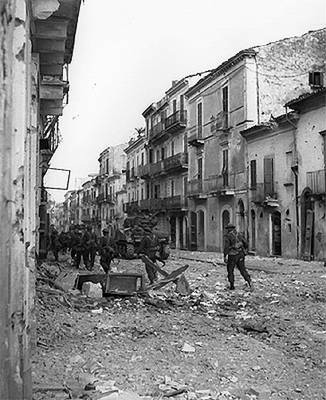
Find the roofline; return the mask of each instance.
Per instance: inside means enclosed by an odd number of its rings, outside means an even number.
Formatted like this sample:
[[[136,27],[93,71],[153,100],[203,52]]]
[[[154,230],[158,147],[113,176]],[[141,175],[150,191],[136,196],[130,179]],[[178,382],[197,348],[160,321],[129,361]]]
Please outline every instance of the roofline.
[[[142,114],[144,118],[150,113],[150,112],[155,110],[154,103],[151,103],[143,112]]]
[[[180,90],[189,83],[188,82],[185,78],[180,79],[175,85],[172,86],[164,93],[169,96],[172,95]]]
[[[273,121],[270,123],[266,123],[255,125],[244,130],[240,131],[240,134],[247,140],[251,138],[252,136],[256,136],[264,132],[269,131],[273,131]],[[294,112],[290,112],[292,113],[286,113],[274,118],[274,122],[278,125],[289,125],[293,127],[294,126],[290,123],[294,123],[298,120],[298,115]]]
[[[248,49],[242,50],[226,61],[221,64],[209,74],[205,77],[200,80],[185,93],[186,97],[190,97],[197,91],[204,87],[210,82],[218,76],[225,72],[233,66],[238,63],[246,57],[255,57],[257,53],[252,47]]]
[[[144,135],[145,136],[140,136],[124,149],[124,151],[127,155],[133,148],[137,147],[137,145],[141,144],[141,142],[146,140],[146,136]]]
[[[307,92],[296,98],[291,100],[285,104],[285,106],[294,110],[298,110],[303,107],[299,107],[304,105],[303,104],[303,103],[317,97],[324,96],[326,95],[326,88],[322,86],[322,88],[316,90],[312,92]]]

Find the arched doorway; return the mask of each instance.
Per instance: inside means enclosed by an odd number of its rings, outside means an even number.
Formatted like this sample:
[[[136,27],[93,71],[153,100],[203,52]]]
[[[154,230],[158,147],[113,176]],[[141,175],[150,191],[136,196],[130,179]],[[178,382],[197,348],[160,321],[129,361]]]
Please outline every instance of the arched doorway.
[[[242,200],[240,199],[238,203],[237,218],[238,219],[237,223],[238,231],[244,234],[245,234],[245,213],[244,204]]]
[[[204,211],[200,210],[197,213],[197,228],[198,226],[197,239],[198,249],[200,250],[204,250],[205,248],[205,215]]]
[[[190,250],[197,250],[197,215],[195,212],[191,212],[190,215]]]
[[[271,214],[272,232],[272,255],[279,256],[282,254],[281,239],[281,213],[277,211],[276,211]]]
[[[226,227],[230,222],[230,214],[228,210],[224,210],[222,214],[222,225],[223,235],[224,235]]]
[[[308,187],[302,192],[301,199],[301,225],[302,255],[305,260],[309,260],[313,259],[314,255],[314,203],[313,199],[311,195],[311,191]]]
[[[254,251],[256,250],[256,215],[254,210],[251,210],[251,250]]]
[[[176,220],[175,216],[171,216],[170,219],[170,239],[171,247],[174,248],[176,247]]]

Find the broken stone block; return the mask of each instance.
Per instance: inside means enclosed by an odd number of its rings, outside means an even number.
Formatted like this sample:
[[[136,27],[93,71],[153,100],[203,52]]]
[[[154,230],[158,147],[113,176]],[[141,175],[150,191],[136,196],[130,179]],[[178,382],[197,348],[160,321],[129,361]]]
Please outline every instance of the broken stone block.
[[[193,353],[195,352],[195,348],[187,343],[184,343],[183,347],[182,347],[181,351],[187,353]]]
[[[103,293],[101,283],[95,284],[91,282],[85,282],[82,287],[82,293],[87,296],[93,298],[99,298],[103,296]]]

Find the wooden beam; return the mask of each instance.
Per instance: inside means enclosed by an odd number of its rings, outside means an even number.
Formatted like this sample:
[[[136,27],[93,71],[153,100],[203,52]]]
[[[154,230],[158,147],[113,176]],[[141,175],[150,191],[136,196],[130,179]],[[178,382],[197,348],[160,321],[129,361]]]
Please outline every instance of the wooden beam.
[[[63,99],[63,86],[55,85],[43,84],[43,82],[40,86],[40,90],[39,91],[40,95],[40,99],[50,99],[48,100],[55,99]]]
[[[63,74],[63,68],[62,64],[41,64],[40,71],[41,75],[48,75],[61,77]]]
[[[46,39],[36,39],[36,48],[34,51],[41,53],[64,53],[65,51],[65,39],[58,39],[54,40]]]
[[[40,54],[40,64],[43,65],[61,64],[62,66],[64,63],[64,52],[60,53],[52,53],[49,51]]]
[[[37,20],[35,23],[36,32],[33,36],[39,39],[49,39],[53,40],[58,39],[66,39],[67,35],[68,20],[56,18],[57,19]]]

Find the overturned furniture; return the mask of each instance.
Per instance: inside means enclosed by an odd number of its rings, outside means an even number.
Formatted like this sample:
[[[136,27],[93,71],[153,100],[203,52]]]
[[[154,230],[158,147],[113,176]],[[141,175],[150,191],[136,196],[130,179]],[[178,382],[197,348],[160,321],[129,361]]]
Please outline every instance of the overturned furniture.
[[[189,283],[183,273],[190,267],[187,265],[183,266],[169,273],[165,271],[152,261],[145,255],[142,255],[141,260],[146,264],[150,266],[164,278],[146,287],[146,290],[157,290],[162,288],[168,284],[172,282],[176,284],[176,290],[178,294],[187,295],[191,292]]]

